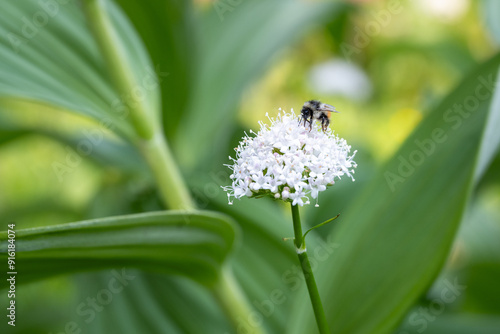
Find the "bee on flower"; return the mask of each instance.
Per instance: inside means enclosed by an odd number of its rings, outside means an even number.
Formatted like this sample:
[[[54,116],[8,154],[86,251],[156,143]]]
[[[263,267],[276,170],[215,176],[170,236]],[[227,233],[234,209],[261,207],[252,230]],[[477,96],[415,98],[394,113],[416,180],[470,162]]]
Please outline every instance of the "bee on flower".
[[[289,112],[281,111],[275,119],[266,114],[271,124],[269,125],[259,122],[260,130],[256,133],[251,130],[251,136],[245,135],[236,150],[236,158],[229,157],[233,163],[227,165],[232,171],[231,177],[232,185],[223,187],[227,193],[229,204],[233,203],[234,198],[270,196],[300,206],[310,203],[310,198],[315,199],[318,207],[318,195],[345,175],[353,179],[354,170],[357,166],[353,159],[356,151],[350,154],[351,148],[344,139],[340,138],[328,127],[329,121],[329,113],[336,110],[331,106],[312,100],[305,103],[299,118],[293,111]],[[322,124],[317,124],[314,120],[318,120]],[[312,109],[316,104],[318,108]],[[305,122],[309,123],[307,128]]]
[[[334,107],[328,104],[322,103],[317,100],[311,100],[305,102],[302,108],[301,113],[301,118],[298,122],[303,122],[305,127],[307,121],[308,122],[312,131],[312,124],[314,120],[321,122],[321,126],[324,133],[328,127],[330,123],[331,113],[339,113]]]

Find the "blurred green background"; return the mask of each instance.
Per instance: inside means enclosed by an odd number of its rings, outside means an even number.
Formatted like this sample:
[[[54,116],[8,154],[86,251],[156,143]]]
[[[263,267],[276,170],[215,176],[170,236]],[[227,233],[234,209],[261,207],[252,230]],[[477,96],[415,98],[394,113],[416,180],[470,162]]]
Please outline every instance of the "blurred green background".
[[[303,208],[304,222],[311,226],[341,212],[340,223],[320,229],[311,239],[311,250],[327,243],[336,250],[316,267],[332,333],[500,333],[500,157],[498,153],[500,98],[497,86],[490,86],[487,100],[481,100],[456,131],[450,129],[443,114],[456,103],[462,103],[477,90],[478,78],[496,77],[500,61],[498,55],[500,6],[494,1],[453,0],[443,1],[360,1],[338,2],[306,1],[153,0],[149,1],[102,1],[116,25],[124,51],[140,79],[149,73],[161,84],[139,98],[158,110],[165,135],[198,209],[221,212],[235,221],[236,243],[224,267],[231,268],[254,313],[254,320],[237,320],[234,327],[209,289],[183,275],[170,275],[127,262],[127,271],[136,277],[89,321],[76,310],[106,287],[121,263],[67,268],[64,275],[41,274],[34,282],[17,282],[17,327],[7,326],[3,315],[1,333],[243,333],[237,322],[258,323],[269,333],[316,333],[309,302],[296,268],[293,246],[279,239],[293,234],[287,205],[262,199],[244,199],[229,207],[220,185],[229,185],[228,159],[246,129],[256,129],[267,113],[275,117],[279,108],[299,110],[305,101],[314,98],[335,106],[341,113],[333,116],[332,128],[357,151],[356,182],[340,182],[320,196],[320,208]],[[128,117],[121,118],[121,102],[129,100],[111,78],[110,66],[92,32],[92,14],[85,16],[81,1],[4,1],[5,10],[0,14],[0,219],[3,231],[13,221],[18,230],[105,217],[169,209],[162,201],[157,179],[149,169]],[[415,167],[415,171],[393,190],[385,172],[398,170],[401,155],[407,158],[416,150],[415,141],[430,138],[433,130],[443,128],[450,138]],[[90,137],[98,142],[68,170],[57,169]],[[106,111],[117,124],[111,131],[98,125]],[[41,257],[38,272],[50,267],[50,258]],[[0,304],[5,313],[7,290],[3,289]]]

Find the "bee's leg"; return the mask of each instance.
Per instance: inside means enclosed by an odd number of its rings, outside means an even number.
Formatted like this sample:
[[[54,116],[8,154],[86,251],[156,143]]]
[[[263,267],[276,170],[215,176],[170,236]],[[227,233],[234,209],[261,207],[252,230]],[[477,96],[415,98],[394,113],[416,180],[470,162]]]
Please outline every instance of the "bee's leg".
[[[322,115],[321,119],[321,123],[323,132],[326,132],[327,129],[329,124],[329,120],[326,116]]]

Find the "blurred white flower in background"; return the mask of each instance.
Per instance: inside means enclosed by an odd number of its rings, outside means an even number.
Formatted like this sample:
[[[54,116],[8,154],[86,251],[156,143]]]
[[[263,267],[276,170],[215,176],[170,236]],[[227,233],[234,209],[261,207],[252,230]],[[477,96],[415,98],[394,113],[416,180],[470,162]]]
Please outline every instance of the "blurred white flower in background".
[[[466,12],[469,6],[469,0],[438,0],[440,1],[432,0],[422,0],[415,3],[419,8],[427,14],[432,16],[450,21],[454,21],[462,17]]]
[[[309,82],[312,90],[319,95],[340,95],[353,100],[358,100],[365,101],[370,98],[372,91],[372,85],[369,79],[363,70],[355,64],[339,59],[334,59],[318,64],[310,70],[309,77]]]

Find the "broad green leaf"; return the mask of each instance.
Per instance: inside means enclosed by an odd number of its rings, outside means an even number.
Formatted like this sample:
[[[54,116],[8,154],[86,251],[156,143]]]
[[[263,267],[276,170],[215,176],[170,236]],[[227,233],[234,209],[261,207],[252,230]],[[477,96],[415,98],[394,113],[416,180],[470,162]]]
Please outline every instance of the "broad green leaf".
[[[114,167],[123,172],[139,174],[143,174],[148,171],[148,167],[137,151],[127,142],[122,141],[118,138],[112,138],[105,129],[96,126],[80,127],[77,132],[73,131],[65,131],[64,125],[59,126],[57,123],[58,116],[65,111],[60,110],[51,105],[41,104],[35,101],[30,100],[7,98],[0,98],[0,142],[16,139],[29,134],[39,134],[50,138],[70,147],[73,152],[83,158],[87,158],[105,167]],[[22,118],[10,116],[21,114],[32,110],[36,110],[49,113],[43,121],[44,125],[39,121],[23,122]],[[79,146],[84,147],[85,151],[79,151]],[[29,113],[24,117],[29,117]]]
[[[473,183],[478,161],[489,161],[489,157],[478,157],[486,142],[482,141],[487,120],[498,119],[496,115],[500,110],[490,106],[500,61],[500,56],[496,56],[475,70],[426,118],[374,178],[366,189],[348,209],[335,232],[334,239],[340,246],[330,261],[318,271],[320,294],[324,302],[331,330],[335,333],[389,333],[397,325],[408,309],[429,286],[436,277],[445,261],[462,217]],[[294,333],[302,333],[315,326],[311,313],[303,310],[309,306],[298,306],[291,327]],[[452,108],[459,104],[463,106],[460,113]],[[488,124],[497,128],[500,124]]]
[[[358,164],[355,173],[355,182],[339,182],[322,193],[319,198],[319,207],[305,207],[301,212],[303,223],[303,229],[308,228],[329,219],[336,214],[340,214],[339,218],[331,224],[321,227],[321,229],[311,231],[310,235],[317,234],[323,236],[327,235],[338,227],[344,219],[344,215],[348,210],[351,203],[356,200],[360,193],[373,177],[376,169],[371,159],[362,156],[366,148],[357,146],[354,142],[351,147],[358,149],[355,160]]]
[[[97,135],[92,139],[86,136],[79,135],[71,136],[64,135],[48,132],[45,135],[63,144],[69,145],[70,147],[74,148],[83,143],[87,143],[91,140],[98,141],[99,145],[93,145],[91,153],[85,157],[103,167],[111,167],[115,168],[124,174],[141,175],[146,178],[148,178],[149,169],[139,152],[127,143],[109,138],[102,138]]]
[[[133,267],[145,270],[186,276],[201,283],[208,284],[214,283],[218,276],[221,267],[233,244],[235,233],[231,219],[221,214],[199,211],[162,211],[105,218],[53,226],[20,230],[16,232],[16,271],[24,273],[18,276],[18,283],[42,279],[48,276],[120,266]],[[0,246],[2,260],[7,261],[8,238],[6,232],[2,232]],[[6,282],[2,282],[2,287],[6,287]]]
[[[195,333],[230,333],[234,332],[211,293],[201,285],[186,278],[141,272],[126,267],[125,272],[131,278],[121,292],[113,295],[112,302],[103,306],[102,311],[94,313],[94,317],[89,321],[92,308],[87,307],[83,309],[88,312],[83,316],[73,317],[83,333],[121,333],[125,334],[148,333],[167,333],[172,334]],[[78,300],[85,301],[90,296],[95,297],[97,293],[108,286],[110,281],[114,279],[113,270],[117,271],[117,268],[96,273],[88,273],[77,275],[76,280],[78,287]],[[57,326],[52,323],[51,330],[58,332],[64,329],[64,323]]]
[[[203,55],[195,80],[194,93],[191,97],[189,106],[182,120],[175,143],[176,152],[187,169],[196,165],[203,162],[202,157],[208,157],[211,151],[209,145],[228,135],[227,129],[234,117],[234,111],[244,89],[248,87],[269,65],[274,56],[281,50],[295,41],[313,27],[338,15],[345,6],[339,3],[327,2],[313,2],[272,0],[274,1],[242,1],[231,11],[222,12],[215,9],[216,3],[203,22],[202,31],[203,43],[198,51]],[[193,145],[191,140],[198,137],[197,145]],[[216,141],[212,138],[217,134]]]
[[[48,104],[95,119],[104,127],[109,128],[126,137],[133,138],[130,116],[126,104],[139,94],[141,98],[157,104],[158,85],[156,75],[142,44],[119,8],[109,2],[110,15],[124,49],[130,61],[134,66],[131,70],[136,79],[137,85],[134,90],[125,92],[118,90],[110,78],[110,73],[88,26],[80,5],[76,1],[52,2],[43,10],[38,1],[28,0],[17,2],[6,2],[0,15],[0,97],[17,98]]]

